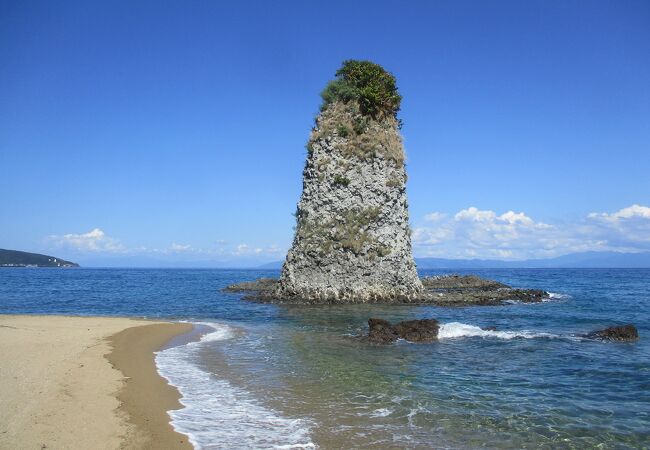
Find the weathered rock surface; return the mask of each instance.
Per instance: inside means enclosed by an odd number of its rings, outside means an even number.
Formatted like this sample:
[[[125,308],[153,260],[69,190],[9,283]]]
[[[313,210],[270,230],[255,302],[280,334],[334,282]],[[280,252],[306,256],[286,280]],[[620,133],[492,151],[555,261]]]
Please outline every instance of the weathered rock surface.
[[[368,319],[369,331],[367,339],[372,343],[385,344],[391,343],[401,338],[411,342],[422,343],[427,342],[431,342],[437,339],[439,327],[438,321],[434,319],[427,319],[404,321],[392,325],[386,320],[374,318]]]
[[[633,324],[626,324],[628,325],[610,327],[605,329],[592,332],[586,335],[587,338],[593,339],[622,342],[631,342],[639,339],[638,330]]]
[[[401,103],[394,76],[373,62],[348,60],[336,73],[336,78],[330,82],[322,93],[323,103],[307,145],[307,159],[303,173],[303,188],[296,212],[296,229],[292,246],[287,254],[275,295],[279,298],[315,303],[406,302],[417,298],[423,289],[413,260],[406,193],[406,176],[404,151],[397,114]]]
[[[491,306],[509,304],[513,302],[532,303],[540,302],[550,296],[546,291],[535,289],[514,289],[498,281],[484,279],[474,275],[461,276],[457,275],[431,277],[422,279],[423,289],[416,296],[391,299],[393,303],[412,304],[433,304],[441,306]],[[312,301],[292,296],[282,296],[278,294],[278,280],[266,278],[254,281],[241,283],[230,286],[225,290],[236,292],[243,292],[247,294],[244,298],[257,301],[279,303],[323,303],[322,299]]]
[[[422,289],[412,254],[406,187],[405,157],[397,119],[393,113],[371,115],[364,111],[361,103],[353,99],[337,99],[324,104],[307,145],[308,153],[303,175],[303,189],[296,213],[297,224],[292,246],[287,255],[275,295],[279,298],[308,303],[405,302],[417,299]],[[370,65],[370,70],[377,70],[381,73],[383,69]],[[378,77],[388,77],[394,80],[390,74],[385,72]],[[336,82],[347,82],[341,78]]]

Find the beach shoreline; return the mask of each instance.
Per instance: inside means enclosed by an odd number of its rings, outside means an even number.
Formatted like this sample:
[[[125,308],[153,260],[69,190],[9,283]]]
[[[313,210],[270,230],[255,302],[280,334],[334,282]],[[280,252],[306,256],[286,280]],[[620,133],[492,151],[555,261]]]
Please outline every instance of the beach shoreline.
[[[127,448],[192,449],[187,437],[172,430],[167,410],[180,408],[178,391],[156,372],[154,353],[176,336],[192,330],[190,323],[177,323],[120,317],[91,317],[36,315],[0,315],[0,448],[87,448],[106,449]]]

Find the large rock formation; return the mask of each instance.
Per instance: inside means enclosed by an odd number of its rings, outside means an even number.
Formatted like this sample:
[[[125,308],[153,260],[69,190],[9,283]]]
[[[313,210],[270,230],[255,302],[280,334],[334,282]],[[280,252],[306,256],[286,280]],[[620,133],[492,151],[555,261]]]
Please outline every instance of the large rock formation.
[[[400,124],[396,116],[401,98],[397,92],[393,76],[374,63],[347,60],[322,95],[324,102],[307,146],[308,154],[303,176],[303,192],[297,207],[295,237],[286,258],[275,294],[279,298],[292,298],[312,302],[346,302],[407,301],[417,298],[422,289],[412,254],[405,183],[406,177],[403,146],[399,130]]]

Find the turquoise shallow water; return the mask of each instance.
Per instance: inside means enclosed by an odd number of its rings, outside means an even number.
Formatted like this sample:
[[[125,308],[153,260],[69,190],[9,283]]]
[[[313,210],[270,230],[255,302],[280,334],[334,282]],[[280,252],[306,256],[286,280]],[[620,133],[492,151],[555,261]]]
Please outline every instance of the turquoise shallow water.
[[[181,389],[187,407],[173,414],[174,426],[187,433],[202,448],[266,448],[295,446],[333,448],[649,448],[650,437],[650,270],[587,270],[559,269],[475,270],[471,271],[515,286],[541,288],[560,295],[543,304],[456,308],[393,306],[295,307],[255,304],[241,300],[239,295],[220,291],[226,284],[266,276],[278,276],[276,271],[227,270],[51,269],[0,269],[0,313],[28,313],[164,317],[201,323],[202,341],[185,344],[158,353],[159,370]],[[366,321],[370,316],[396,320],[433,317],[443,322],[448,337],[433,344],[419,345],[402,342],[386,347],[367,345],[350,337],[366,331]],[[579,335],[598,328],[631,322],[638,326],[641,339],[635,344],[600,343],[581,339]],[[479,334],[474,327],[495,325],[501,333]]]

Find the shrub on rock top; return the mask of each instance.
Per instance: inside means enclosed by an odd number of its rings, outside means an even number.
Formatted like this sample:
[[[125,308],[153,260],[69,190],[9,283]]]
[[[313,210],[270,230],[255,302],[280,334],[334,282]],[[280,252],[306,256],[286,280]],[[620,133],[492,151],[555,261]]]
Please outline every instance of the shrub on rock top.
[[[368,61],[346,60],[336,74],[336,78],[329,83],[321,94],[323,101],[322,110],[336,101],[346,103],[350,101],[357,101],[362,114],[377,119],[384,117],[395,117],[400,108],[401,96],[398,92],[395,77],[378,64]]]

